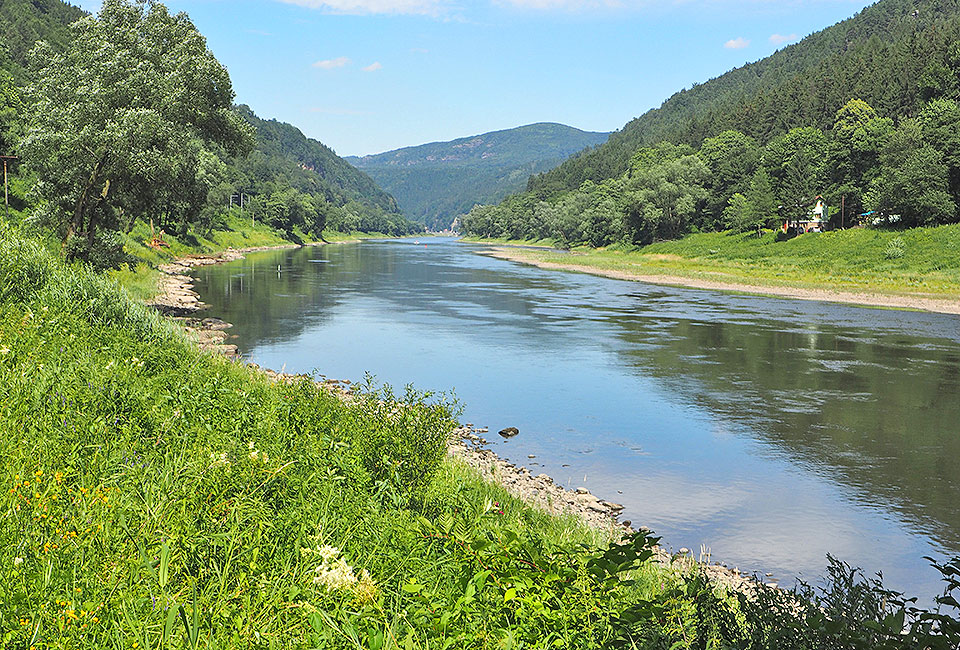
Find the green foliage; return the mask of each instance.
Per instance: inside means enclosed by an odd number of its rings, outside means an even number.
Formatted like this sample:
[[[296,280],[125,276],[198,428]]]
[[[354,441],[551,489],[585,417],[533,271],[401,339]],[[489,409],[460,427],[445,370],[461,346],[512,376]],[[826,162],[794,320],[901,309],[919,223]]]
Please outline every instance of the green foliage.
[[[0,69],[0,155],[8,155],[12,153],[18,138],[14,130],[18,123],[18,118],[22,113],[24,108],[19,89],[14,85],[13,78],[7,73]]]
[[[0,70],[4,69],[13,75],[14,80],[19,84],[24,82],[27,77],[28,54],[38,40],[43,40],[58,50],[71,40],[69,25],[87,14],[84,11],[60,0],[3,0],[0,4]]]
[[[238,106],[233,110],[256,132],[256,145],[252,154],[245,157],[223,157],[227,160],[226,185],[216,198],[218,206],[225,206],[231,195],[236,195],[233,203],[239,203],[239,192],[245,193],[249,202],[245,207],[257,218],[289,234],[299,229],[317,239],[321,238],[324,229],[328,228],[342,232],[378,232],[398,236],[421,231],[422,227],[404,219],[393,197],[379,188],[369,176],[353,167],[320,142],[306,137],[294,126],[274,120],[261,120],[246,106]]]
[[[171,16],[163,5],[151,3],[134,5],[124,0],[107,0],[96,18],[87,17],[74,24],[75,38],[61,54],[42,42],[33,52],[39,70],[28,92],[27,131],[21,146],[25,160],[38,174],[37,191],[42,201],[36,218],[55,227],[75,257],[96,262],[97,232],[121,229],[130,215],[154,218],[170,229],[181,231],[197,217],[218,174],[218,161],[204,149],[207,142],[216,142],[238,153],[250,146],[250,136],[230,109],[233,94],[227,70],[215,60],[186,14]]]
[[[553,170],[530,179],[525,195],[502,202],[498,218],[464,219],[467,234],[495,237],[543,238],[533,206],[559,204],[589,181],[595,186],[613,183],[637,172],[636,153],[662,142],[694,146],[710,171],[702,204],[686,222],[690,230],[715,230],[732,222],[722,216],[734,194],[745,195],[755,166],[762,166],[772,179],[772,199],[764,197],[764,213],[772,201],[782,218],[803,218],[819,194],[833,206],[843,203],[844,215],[835,210],[831,226],[852,225],[864,210],[879,208],[885,215],[902,214],[901,225],[949,223],[960,219],[956,207],[960,198],[960,163],[956,138],[960,116],[956,103],[960,96],[960,10],[953,0],[881,0],[850,19],[815,34],[760,61],[675,94],[660,107],[632,121],[601,146],[572,157]],[[908,151],[896,143],[898,132],[911,130],[912,116],[917,116],[923,128]],[[629,243],[649,240],[623,231],[591,239]],[[607,214],[605,221],[616,224],[627,214]],[[566,241],[556,230],[547,236]],[[947,188],[942,186],[945,165]]]
[[[868,7],[854,17],[816,33],[757,62],[737,68],[707,82],[676,93],[661,106],[629,122],[604,145],[574,157],[552,171],[530,179],[528,189],[544,199],[579,187],[585,179],[598,182],[623,174],[634,151],[662,140],[699,146],[704,139],[733,128],[765,144],[793,127],[812,126],[825,130],[832,127],[837,113],[851,98],[861,98],[881,114],[898,118],[916,114],[924,103],[938,97],[957,98],[960,63],[960,13],[953,0],[883,0]]]
[[[572,154],[605,141],[609,134],[586,132],[562,125],[545,123],[531,125],[443,142],[410,147],[375,155],[347,158],[349,162],[364,171],[394,196],[405,213],[436,229],[448,228],[454,218],[467,212],[475,205],[496,202],[523,188],[529,175],[550,169]]]

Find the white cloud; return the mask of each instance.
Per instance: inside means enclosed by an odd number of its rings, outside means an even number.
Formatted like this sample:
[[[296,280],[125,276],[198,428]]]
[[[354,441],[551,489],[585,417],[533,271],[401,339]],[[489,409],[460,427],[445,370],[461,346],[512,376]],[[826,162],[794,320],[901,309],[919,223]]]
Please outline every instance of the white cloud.
[[[374,72],[382,69],[383,67],[380,62],[375,62],[361,69],[364,71],[367,72]]]
[[[371,14],[406,14],[429,15],[433,16],[443,13],[445,5],[444,0],[278,0],[281,2],[324,11],[331,13],[360,15]]]
[[[337,57],[339,58],[318,61],[313,64],[314,67],[326,70],[330,70],[344,67],[351,63],[350,59],[346,57]]]
[[[788,35],[782,35],[777,33],[770,36],[769,41],[773,44],[778,46],[784,44],[793,42],[799,39],[797,33],[792,33]]]
[[[727,41],[724,45],[725,48],[730,49],[744,49],[750,45],[750,40],[746,39],[742,37],[738,37],[738,38]]]

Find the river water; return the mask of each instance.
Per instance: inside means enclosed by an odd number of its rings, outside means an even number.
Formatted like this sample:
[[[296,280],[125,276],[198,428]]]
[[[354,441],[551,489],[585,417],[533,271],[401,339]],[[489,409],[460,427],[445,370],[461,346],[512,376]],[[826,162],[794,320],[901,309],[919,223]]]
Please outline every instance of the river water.
[[[234,323],[233,334],[245,358],[270,368],[359,380],[369,371],[381,382],[433,391],[453,390],[464,406],[463,421],[489,427],[495,452],[572,488],[585,486],[600,497],[626,505],[623,517],[651,528],[672,548],[707,549],[731,567],[770,573],[789,586],[797,576],[816,584],[829,553],[870,573],[882,571],[885,584],[928,602],[940,591],[939,574],[922,558],[960,555],[960,320],[957,316],[907,312],[657,286],[536,268],[475,254],[481,247],[431,237],[424,241],[380,241],[258,253],[238,262],[196,269],[196,287],[212,314]],[[504,442],[494,432],[509,425],[518,427],[521,435]]]

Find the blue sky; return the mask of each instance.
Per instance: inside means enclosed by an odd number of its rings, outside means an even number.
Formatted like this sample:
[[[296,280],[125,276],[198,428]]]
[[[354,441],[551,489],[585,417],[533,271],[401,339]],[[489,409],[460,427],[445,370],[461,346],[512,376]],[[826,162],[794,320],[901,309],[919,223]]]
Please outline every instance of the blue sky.
[[[207,39],[212,52],[229,68],[238,102],[250,105],[259,116],[290,122],[343,155],[361,155],[545,121],[560,122],[586,130],[611,131],[662,102],[674,92],[765,56],[794,41],[848,17],[871,3],[861,0],[263,0],[167,0],[172,11],[186,11]],[[100,2],[80,0],[80,6],[95,12]]]

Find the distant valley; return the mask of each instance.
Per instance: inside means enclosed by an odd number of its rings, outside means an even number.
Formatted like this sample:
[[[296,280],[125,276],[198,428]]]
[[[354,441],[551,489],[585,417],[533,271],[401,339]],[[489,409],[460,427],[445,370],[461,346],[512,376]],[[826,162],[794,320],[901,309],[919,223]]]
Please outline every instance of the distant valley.
[[[452,140],[403,148],[379,154],[345,159],[374,179],[380,187],[392,195],[408,218],[424,222],[432,229],[444,229],[459,215],[467,212],[476,204],[495,203],[512,193],[525,189],[529,176],[552,169],[569,157],[583,150],[606,142],[611,133],[588,132],[556,123],[539,123]]]

